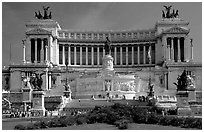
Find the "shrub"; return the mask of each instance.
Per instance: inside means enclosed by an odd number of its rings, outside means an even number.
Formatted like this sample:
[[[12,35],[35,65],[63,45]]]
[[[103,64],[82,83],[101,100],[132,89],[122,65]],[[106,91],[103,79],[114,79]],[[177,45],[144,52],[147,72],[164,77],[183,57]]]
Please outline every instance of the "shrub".
[[[80,115],[76,117],[76,123],[77,125],[86,124],[88,119],[86,115]]]
[[[171,125],[171,123],[172,117],[171,117],[163,116],[165,117],[161,117],[158,123],[159,125],[163,125],[166,126]]]
[[[185,119],[182,118],[175,117],[171,118],[170,124],[173,126],[177,126],[175,127],[180,126],[183,124],[183,120]]]
[[[147,124],[158,124],[158,123],[160,119],[155,113],[152,113],[148,114],[146,118],[147,118],[146,121]]]
[[[14,129],[15,130],[25,130],[26,129],[24,125],[19,124],[15,126]]]
[[[119,120],[113,123],[117,126],[115,127],[118,127],[118,129],[127,129],[128,127],[129,120],[123,119],[121,120]]]
[[[35,125],[33,124],[35,123],[31,123],[27,124],[27,125],[26,129],[28,130],[39,129],[39,127]]]
[[[64,125],[69,126],[76,124],[76,118],[73,116],[67,116],[67,117],[61,120],[61,121]]]
[[[197,119],[190,117],[188,118],[186,118],[183,120],[183,124],[180,126],[183,128],[193,128],[202,129],[202,120],[201,119]]]

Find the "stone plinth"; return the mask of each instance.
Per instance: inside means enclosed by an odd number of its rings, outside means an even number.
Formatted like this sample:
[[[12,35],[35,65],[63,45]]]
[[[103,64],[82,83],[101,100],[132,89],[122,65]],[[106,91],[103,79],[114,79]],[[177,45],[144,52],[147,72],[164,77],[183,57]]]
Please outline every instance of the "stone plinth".
[[[44,116],[45,114],[44,99],[44,95],[45,95],[44,91],[33,91],[32,94],[32,98],[33,96],[32,100],[33,106],[31,110],[33,112],[33,116]]]
[[[22,88],[23,96],[23,100],[22,98],[23,102],[31,102],[32,96],[32,89],[28,87],[24,87],[26,88]]]
[[[187,88],[188,90],[189,95],[188,96],[189,102],[196,102],[196,94],[194,85],[191,86],[191,85]]]
[[[178,110],[177,108],[178,116],[188,116],[192,115],[192,112],[188,102],[188,92],[186,91],[178,91],[176,97],[177,95],[177,106]]]

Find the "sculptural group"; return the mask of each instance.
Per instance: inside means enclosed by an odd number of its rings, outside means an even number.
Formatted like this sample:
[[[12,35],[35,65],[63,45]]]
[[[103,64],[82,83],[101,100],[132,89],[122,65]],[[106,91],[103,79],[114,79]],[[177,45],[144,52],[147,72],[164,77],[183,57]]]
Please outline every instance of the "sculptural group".
[[[49,16],[48,14],[48,10],[50,7],[49,6],[47,7],[43,6],[44,13],[44,17],[39,10],[38,12],[39,13],[35,12],[35,17],[39,19],[51,19],[52,17],[52,12],[49,13]]]
[[[174,8],[172,14],[170,11],[172,7],[173,6],[164,6],[166,13],[165,13],[163,9],[162,11],[162,18],[177,18],[179,15],[178,10],[175,11]]]

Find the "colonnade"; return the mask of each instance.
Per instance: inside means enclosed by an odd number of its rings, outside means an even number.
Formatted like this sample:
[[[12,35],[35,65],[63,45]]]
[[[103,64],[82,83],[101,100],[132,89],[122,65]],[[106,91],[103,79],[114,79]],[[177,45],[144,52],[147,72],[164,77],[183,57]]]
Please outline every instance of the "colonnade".
[[[167,37],[166,39],[167,47],[167,60],[169,61],[176,62],[180,62],[185,60],[184,47],[185,45],[183,41],[182,43],[182,47],[181,44],[181,39],[183,38],[184,42],[185,40],[183,37]],[[180,57],[183,56],[183,58]]]
[[[105,53],[103,46],[104,45],[93,45],[95,46],[89,45],[85,45],[87,46],[81,45],[77,45],[71,44],[73,45],[63,44],[59,44],[60,48],[59,49],[59,64],[61,65],[65,65],[65,61],[68,61],[68,65],[100,65],[102,64],[101,60]],[[152,59],[148,60],[148,53],[150,49],[150,54],[153,55],[152,52],[156,52],[154,51],[156,50],[152,51],[152,45],[155,45],[152,43],[150,44],[130,45],[125,45],[127,46],[121,45],[112,45],[111,54],[114,59],[114,65],[126,65],[145,64],[152,64]],[[142,52],[140,48],[140,47],[142,47]],[[79,55],[79,59],[77,59],[78,57]],[[82,63],[82,61],[84,62],[86,63]],[[116,62],[119,61],[121,62]],[[66,51],[65,49],[66,47]],[[83,51],[82,49],[83,47]],[[142,61],[141,59],[142,57]]]
[[[44,63],[45,61],[45,64],[48,60],[48,43],[47,38],[34,38],[29,40],[31,41],[30,45],[31,43],[31,62],[38,63]],[[23,46],[23,59],[24,57],[23,62],[25,59],[25,46]]]

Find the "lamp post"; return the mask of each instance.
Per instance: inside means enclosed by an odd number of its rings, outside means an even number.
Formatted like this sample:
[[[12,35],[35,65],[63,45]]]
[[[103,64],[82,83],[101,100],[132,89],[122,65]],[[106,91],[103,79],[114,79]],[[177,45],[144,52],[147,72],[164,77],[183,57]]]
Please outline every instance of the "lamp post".
[[[66,80],[65,84],[67,87],[68,83],[68,80],[67,75],[68,77],[67,73],[68,75],[68,59],[65,63],[66,67]]]
[[[153,85],[151,83],[151,67],[150,65],[149,78],[148,90],[149,89],[148,95],[149,97],[153,97],[154,95]],[[148,55],[149,61],[149,65],[151,61],[151,52],[149,47]]]
[[[68,76],[67,78],[68,74],[68,61],[65,62],[66,68],[66,81],[64,87],[65,87],[64,96],[67,98],[71,99],[71,91],[70,86],[68,82]]]

